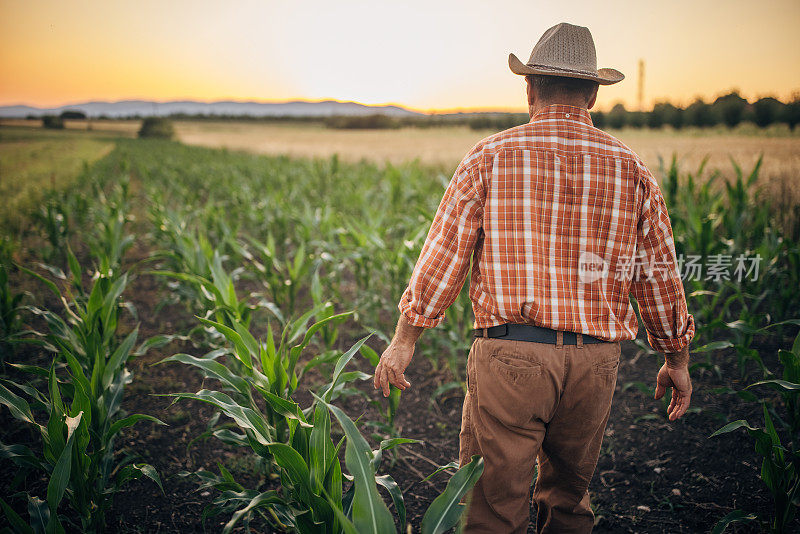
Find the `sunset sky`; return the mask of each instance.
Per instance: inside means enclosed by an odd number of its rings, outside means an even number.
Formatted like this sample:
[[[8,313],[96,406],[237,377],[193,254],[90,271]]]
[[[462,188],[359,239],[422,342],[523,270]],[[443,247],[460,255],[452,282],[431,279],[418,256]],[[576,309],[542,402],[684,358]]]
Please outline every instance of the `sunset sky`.
[[[512,50],[525,62],[541,32],[561,20],[590,27],[598,50],[598,67],[616,67],[627,76],[622,83],[601,89],[597,108],[605,109],[622,100],[629,109],[636,107],[638,59],[646,61],[645,108],[660,99],[687,105],[696,95],[711,99],[736,87],[748,99],[769,95],[785,98],[800,88],[800,0],[676,0],[656,2],[633,1],[407,0],[400,2],[367,1],[177,0],[100,1],[0,0],[0,105],[21,104],[53,106],[90,100],[144,99],[161,101],[181,99],[282,101],[337,99],[373,104],[395,103],[418,110],[485,109],[524,110],[524,83],[507,68],[507,56]]]

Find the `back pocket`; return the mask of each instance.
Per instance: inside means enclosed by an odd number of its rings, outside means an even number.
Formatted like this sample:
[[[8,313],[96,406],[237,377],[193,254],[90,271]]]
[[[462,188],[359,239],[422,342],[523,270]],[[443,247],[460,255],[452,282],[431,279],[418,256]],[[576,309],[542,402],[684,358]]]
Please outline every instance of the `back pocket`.
[[[490,355],[489,362],[490,368],[497,374],[503,377],[508,381],[514,384],[521,380],[525,380],[542,374],[542,366],[540,363],[531,361],[520,357],[514,354],[499,352]]]
[[[523,346],[521,341],[502,341],[490,349],[484,360],[477,365],[477,395],[478,409],[489,414],[495,419],[510,427],[527,427],[532,419],[541,419],[550,412],[550,391],[549,382],[546,378],[547,371],[536,355],[528,352],[534,348],[532,343],[529,348]]]
[[[620,363],[621,347],[619,343],[609,344],[608,349],[597,355],[593,363],[593,368],[596,375],[616,375]]]

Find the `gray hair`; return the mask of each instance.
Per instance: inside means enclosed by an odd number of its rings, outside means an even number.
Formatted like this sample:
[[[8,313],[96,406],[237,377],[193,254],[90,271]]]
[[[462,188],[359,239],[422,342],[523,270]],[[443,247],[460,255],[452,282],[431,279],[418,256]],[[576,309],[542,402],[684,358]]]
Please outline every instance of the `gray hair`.
[[[581,97],[588,104],[595,92],[599,86],[597,82],[585,79],[546,75],[529,74],[525,76],[536,93],[540,97],[545,100],[556,100],[560,97]]]

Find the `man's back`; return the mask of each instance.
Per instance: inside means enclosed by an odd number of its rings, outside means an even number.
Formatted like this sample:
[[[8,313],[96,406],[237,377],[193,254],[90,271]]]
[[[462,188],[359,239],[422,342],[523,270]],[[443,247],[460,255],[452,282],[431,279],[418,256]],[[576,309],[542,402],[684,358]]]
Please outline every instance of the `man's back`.
[[[666,352],[677,350],[694,334],[693,320],[686,310],[682,285],[677,271],[673,240],[667,212],[656,181],[635,153],[611,135],[594,128],[586,108],[557,104],[541,109],[528,123],[499,133],[480,141],[460,163],[431,228],[431,235],[441,234],[441,239],[429,239],[399,308],[408,316],[441,317],[442,312],[456,296],[461,284],[429,285],[424,271],[446,274],[430,278],[450,280],[466,275],[466,263],[447,261],[452,252],[475,250],[470,291],[475,313],[475,328],[484,328],[506,323],[530,323],[555,329],[578,332],[609,340],[634,339],[639,326],[627,295],[632,291],[639,302],[653,348]],[[473,244],[468,240],[471,234],[478,235]]]

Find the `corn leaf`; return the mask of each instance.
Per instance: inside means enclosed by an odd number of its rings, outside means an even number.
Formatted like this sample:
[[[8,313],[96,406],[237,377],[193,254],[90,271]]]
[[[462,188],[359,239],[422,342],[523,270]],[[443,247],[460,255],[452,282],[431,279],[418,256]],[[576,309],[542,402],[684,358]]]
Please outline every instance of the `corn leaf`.
[[[179,353],[161,360],[156,364],[161,364],[169,362],[177,362],[197,367],[203,370],[209,377],[214,378],[237,391],[243,395],[247,395],[249,386],[246,380],[235,374],[222,364],[212,359],[203,358],[199,358],[183,353]]]
[[[471,462],[458,470],[449,481],[444,492],[433,501],[424,515],[421,526],[421,534],[440,534],[445,532],[456,525],[465,508],[460,502],[462,498],[475,484],[483,472],[483,459],[477,455],[472,457]]]
[[[283,499],[273,490],[269,490],[269,491],[261,493],[252,498],[248,504],[243,508],[235,512],[227,524],[223,527],[223,534],[229,534],[241,519],[257,508],[283,502]]]
[[[48,531],[48,529],[51,524],[51,515],[46,501],[34,496],[28,495],[28,511],[30,518],[30,522],[32,526],[33,530],[36,534],[43,534]],[[56,517],[56,519],[53,525],[57,523],[60,527],[60,523]]]
[[[0,404],[6,405],[9,409],[13,417],[20,420],[36,425],[34,418],[29,405],[27,401],[10,391],[0,383]]]
[[[199,400],[216,406],[221,409],[223,413],[235,421],[242,429],[251,431],[258,443],[265,446],[271,444],[270,433],[267,422],[265,420],[263,415],[251,408],[241,406],[224,393],[204,389],[194,393],[177,393],[158,395],[161,396],[168,396],[179,398]]]
[[[139,464],[133,464],[123,467],[118,473],[115,480],[115,484],[118,489],[120,487],[125,483],[130,480],[141,478],[143,476],[149,478],[155,482],[164,494],[164,490],[158,473],[154,467],[145,463],[141,463]]]
[[[131,333],[120,344],[111,356],[105,366],[102,377],[102,389],[106,391],[120,368],[124,366],[136,341],[138,334],[138,324]]]
[[[212,326],[225,336],[236,348],[236,355],[240,361],[246,365],[249,369],[253,369],[251,354],[247,346],[239,333],[235,330],[227,326],[215,321],[196,316],[202,323],[208,326]]]
[[[134,425],[140,421],[145,420],[154,422],[160,425],[166,426],[166,423],[153,416],[142,414],[134,414],[127,417],[115,421],[104,435],[104,442],[108,443],[112,437],[116,435],[120,430]]]
[[[728,514],[715,524],[711,531],[711,534],[722,534],[731,523],[738,522],[747,522],[755,520],[758,516],[748,513],[743,510],[734,510]]]
[[[338,384],[340,377],[344,368],[354,355],[372,334],[369,334],[357,342],[345,353],[340,357],[335,366],[331,381],[327,387],[323,391],[322,396],[325,403],[329,402],[334,389]]]
[[[6,518],[14,530],[15,532],[23,534],[33,534],[34,532],[33,528],[31,528],[29,524],[24,521],[21,516],[14,511],[6,502],[4,499],[0,498],[0,505],[4,512]]]
[[[54,467],[50,477],[47,490],[47,500],[51,515],[57,516],[57,510],[69,482],[71,470],[73,447],[77,433],[76,431],[81,422],[83,411],[74,417],[66,417],[67,433],[67,437],[66,444]]]
[[[323,403],[336,417],[347,438],[347,445],[345,455],[345,461],[348,469],[354,477],[355,492],[352,504],[352,517],[355,528],[358,533],[384,534],[396,531],[393,518],[377,490],[375,475],[371,465],[372,452],[366,441],[350,418],[340,409],[315,396],[319,402]],[[357,345],[351,353],[355,353],[360,345]]]

